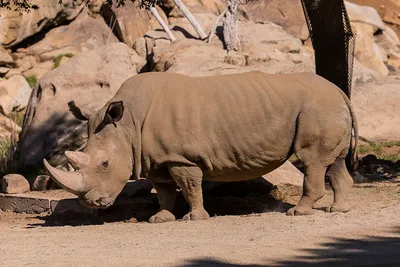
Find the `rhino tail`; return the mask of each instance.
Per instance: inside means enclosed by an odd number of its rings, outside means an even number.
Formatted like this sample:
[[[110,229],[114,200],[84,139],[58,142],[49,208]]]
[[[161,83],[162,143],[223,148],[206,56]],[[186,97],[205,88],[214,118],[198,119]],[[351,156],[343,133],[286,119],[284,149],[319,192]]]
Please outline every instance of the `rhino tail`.
[[[358,126],[356,117],[354,109],[350,99],[349,98],[342,90],[339,90],[349,109],[351,115],[352,121],[352,130],[349,153],[348,154],[347,158],[347,162],[349,170],[353,171],[357,168],[358,156],[357,150],[358,144],[359,135],[358,130]],[[353,143],[353,139],[354,137],[354,141]]]

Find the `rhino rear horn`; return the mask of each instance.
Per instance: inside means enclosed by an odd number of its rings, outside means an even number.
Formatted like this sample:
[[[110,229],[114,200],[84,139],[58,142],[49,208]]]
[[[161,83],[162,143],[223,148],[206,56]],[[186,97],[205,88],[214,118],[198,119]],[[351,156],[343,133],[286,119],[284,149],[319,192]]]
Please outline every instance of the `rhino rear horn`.
[[[90,156],[82,152],[76,151],[65,151],[65,155],[68,161],[75,170],[81,169],[83,167],[89,164],[91,159],[90,160]]]

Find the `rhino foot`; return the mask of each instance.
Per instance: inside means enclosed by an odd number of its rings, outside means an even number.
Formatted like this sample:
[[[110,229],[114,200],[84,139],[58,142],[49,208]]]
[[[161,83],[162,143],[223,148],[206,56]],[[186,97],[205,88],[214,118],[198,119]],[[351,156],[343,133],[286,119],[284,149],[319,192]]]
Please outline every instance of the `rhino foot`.
[[[327,208],[327,212],[341,212],[345,213],[351,210],[351,206],[347,203],[340,204],[336,203],[335,202],[332,206]]]
[[[162,210],[160,211],[154,215],[150,217],[149,222],[152,223],[161,223],[165,222],[174,221],[177,219],[175,217],[170,211],[166,210]]]
[[[198,210],[187,213],[182,219],[183,221],[194,220],[204,220],[209,218],[210,217],[208,213],[203,209],[202,210]]]
[[[313,215],[314,213],[313,209],[311,208],[307,208],[296,206],[288,210],[286,214],[290,216],[310,215]]]

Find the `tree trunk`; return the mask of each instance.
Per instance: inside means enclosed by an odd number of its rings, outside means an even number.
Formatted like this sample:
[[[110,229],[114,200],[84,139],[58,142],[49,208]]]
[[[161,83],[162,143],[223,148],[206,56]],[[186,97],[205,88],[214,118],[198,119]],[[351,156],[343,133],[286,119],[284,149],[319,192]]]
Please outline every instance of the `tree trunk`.
[[[149,7],[149,9],[158,22],[166,33],[169,38],[171,42],[173,42],[177,40],[171,31],[166,23],[165,23],[155,7],[153,6],[151,7]]]
[[[174,2],[178,7],[184,15],[192,25],[196,31],[199,35],[201,40],[203,40],[207,38],[207,35],[193,15],[187,8],[181,0],[174,0]]]
[[[238,36],[237,23],[237,18],[236,13],[238,6],[237,0],[228,0],[228,7],[223,20],[223,29],[224,39],[228,52],[233,50],[235,51],[239,51],[240,49],[240,40]]]

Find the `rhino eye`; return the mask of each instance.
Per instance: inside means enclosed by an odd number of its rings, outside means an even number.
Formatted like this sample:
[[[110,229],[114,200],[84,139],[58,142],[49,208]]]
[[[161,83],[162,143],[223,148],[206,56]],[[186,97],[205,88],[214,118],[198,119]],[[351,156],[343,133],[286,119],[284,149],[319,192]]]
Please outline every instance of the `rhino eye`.
[[[108,168],[109,164],[108,160],[106,160],[102,162],[102,166],[105,168]]]

